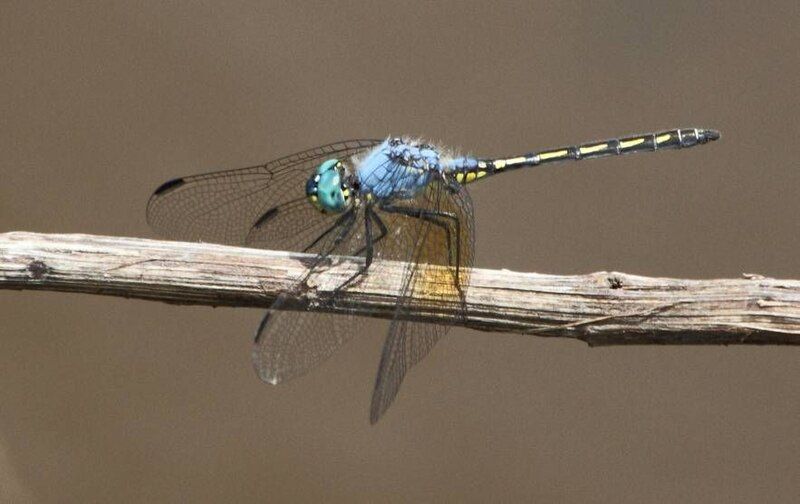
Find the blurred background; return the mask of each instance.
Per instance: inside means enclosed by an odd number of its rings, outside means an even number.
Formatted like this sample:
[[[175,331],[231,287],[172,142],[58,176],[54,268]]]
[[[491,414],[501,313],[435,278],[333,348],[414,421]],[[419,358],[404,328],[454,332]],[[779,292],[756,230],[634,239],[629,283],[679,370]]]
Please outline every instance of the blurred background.
[[[3,2],[0,6],[0,229],[152,237],[143,214],[151,190],[170,177],[245,166],[339,139],[411,134],[485,157],[680,126],[718,128],[723,140],[699,149],[601,160],[515,172],[474,186],[478,266],[560,274],[615,270],[644,275],[699,278],[738,277],[744,273],[800,279],[797,145],[800,6],[790,0],[747,6],[724,2],[279,2]],[[407,378],[398,399],[379,424],[369,427],[368,406],[385,329],[379,322],[312,374],[280,387],[264,386],[251,370],[249,351],[260,310],[190,307],[72,294],[0,291],[0,499],[4,502],[488,502],[788,502],[800,499],[800,350],[787,347],[643,347],[590,349],[579,342],[455,329]]]

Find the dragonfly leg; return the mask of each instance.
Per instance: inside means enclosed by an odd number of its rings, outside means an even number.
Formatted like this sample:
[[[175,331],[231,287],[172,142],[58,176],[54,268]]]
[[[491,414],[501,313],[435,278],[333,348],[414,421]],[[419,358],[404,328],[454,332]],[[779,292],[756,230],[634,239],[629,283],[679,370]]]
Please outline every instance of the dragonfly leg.
[[[395,213],[427,221],[443,229],[446,235],[448,251],[448,265],[455,268],[456,278],[456,286],[463,297],[460,274],[460,238],[461,232],[459,220],[454,214],[442,211],[409,207],[395,206],[388,203],[385,203],[381,205],[381,210],[391,213]],[[442,218],[452,220],[456,236],[455,247],[453,247],[451,230],[447,223],[440,220]]]
[[[333,225],[325,231],[308,247],[303,251],[307,251],[336,229],[340,228],[339,232],[329,247],[319,253],[310,267],[305,277],[301,280],[301,284],[305,284],[317,266],[331,254],[341,243],[351,231],[356,220],[355,208],[351,208],[347,212],[337,219]]]
[[[367,206],[366,211],[370,216],[379,229],[379,234],[372,242],[373,246],[379,243],[382,239],[386,237],[388,233],[388,229],[378,214],[374,212],[371,207]],[[358,256],[365,252],[367,247],[366,245],[356,251],[354,255]]]
[[[450,265],[455,267],[459,290],[461,290],[460,273],[461,255],[461,223],[454,213],[440,211],[442,212],[434,212],[437,216],[445,219],[449,219],[453,224],[453,227],[455,231],[455,247],[451,246],[449,232],[447,237],[448,243],[448,247],[450,254],[455,253],[455,263]]]
[[[322,233],[306,247],[303,250],[303,252],[307,252],[316,245],[323,239],[337,228],[350,217],[354,210],[352,209],[342,215],[328,228]]]
[[[341,228],[330,246],[318,254],[302,279],[300,279],[295,289],[299,290],[303,287],[307,287],[308,280],[319,264],[327,258],[341,243],[345,239],[352,229],[355,222],[356,212],[352,209],[337,219],[335,223],[315,239],[312,244],[305,248],[304,252],[308,251],[315,245],[338,228]],[[265,325],[268,317],[265,318],[261,325]],[[266,291],[262,283],[261,288]]]
[[[362,251],[366,252],[364,265],[357,270],[351,277],[335,289],[334,295],[349,286],[357,279],[363,275],[368,270],[372,263],[374,250],[374,244],[385,236],[387,232],[385,225],[379,219],[370,206],[366,206],[365,211],[365,246],[355,254],[359,256]],[[378,219],[378,225],[382,234],[377,239],[373,240],[372,233],[372,227],[371,225],[373,218]]]
[[[462,186],[459,182],[452,178],[449,177],[445,179],[445,180],[448,190],[452,193],[458,193],[461,189]]]

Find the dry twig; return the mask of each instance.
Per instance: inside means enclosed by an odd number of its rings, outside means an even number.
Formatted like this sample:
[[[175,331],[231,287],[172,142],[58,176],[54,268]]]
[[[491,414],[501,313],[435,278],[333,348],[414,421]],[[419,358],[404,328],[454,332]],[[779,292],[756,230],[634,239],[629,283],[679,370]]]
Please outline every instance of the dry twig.
[[[511,332],[580,339],[591,345],[646,344],[800,344],[800,281],[771,279],[749,274],[740,279],[696,280],[657,278],[602,272],[571,277],[474,268],[467,296],[468,318],[458,323],[477,330]],[[0,289],[25,289],[100,294],[161,301],[170,303],[267,308],[278,294],[292,286],[291,279],[300,276],[312,256],[301,254],[203,244],[101,236],[17,232],[0,234]],[[395,304],[402,264],[391,265],[380,279],[373,278],[368,289],[355,284],[334,307],[326,301],[334,288],[357,268],[359,258],[334,258],[330,267],[312,277],[308,288],[294,295],[288,309],[335,311],[348,308],[373,317],[389,318]],[[452,321],[454,307],[443,306],[434,313],[411,310],[409,317],[422,320]]]

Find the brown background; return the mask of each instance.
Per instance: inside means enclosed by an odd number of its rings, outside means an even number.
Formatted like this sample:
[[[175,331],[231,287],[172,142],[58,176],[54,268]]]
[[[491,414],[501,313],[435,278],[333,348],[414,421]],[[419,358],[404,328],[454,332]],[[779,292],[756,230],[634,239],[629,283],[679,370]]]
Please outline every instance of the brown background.
[[[619,158],[510,174],[474,186],[478,266],[564,274],[609,270],[678,277],[736,277],[746,272],[800,278],[797,132],[800,9],[796,0],[740,7],[731,2],[483,2],[391,3],[209,2],[164,6],[161,2],[109,3],[3,2],[0,10],[0,229],[151,237],[143,210],[152,189],[167,178],[223,167],[245,166],[333,140],[394,134],[416,134],[481,155],[506,154],[676,126],[712,126],[724,132],[722,142],[689,151]],[[280,388],[260,384],[249,364],[250,337],[261,315],[257,310],[193,308],[119,299],[50,293],[0,292],[0,487],[4,500],[20,502],[272,502],[289,501],[788,502],[800,498],[800,351],[793,348],[698,348],[658,347],[590,349],[578,342],[456,330],[409,376],[395,405],[378,425],[369,427],[367,408],[384,332],[380,327],[359,338],[313,374]]]

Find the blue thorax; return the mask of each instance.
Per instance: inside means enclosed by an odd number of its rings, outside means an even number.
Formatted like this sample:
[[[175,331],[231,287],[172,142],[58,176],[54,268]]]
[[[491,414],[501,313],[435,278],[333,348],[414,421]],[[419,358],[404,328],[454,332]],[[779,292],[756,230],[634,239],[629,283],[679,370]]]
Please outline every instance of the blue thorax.
[[[443,158],[435,148],[429,145],[413,143],[397,138],[389,138],[370,152],[358,165],[356,173],[362,194],[371,194],[379,199],[390,198],[412,198],[428,184],[433,173],[454,173],[474,170],[478,165],[478,160],[471,157]]]
[[[356,174],[360,185],[360,192],[364,194],[370,193],[377,198],[381,199],[394,197],[402,199],[414,197],[429,181],[432,173],[442,170],[438,152],[430,146],[410,143],[396,138],[390,138],[375,148],[359,163]]]

